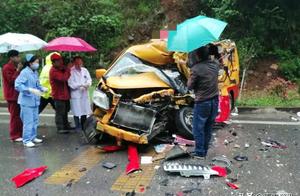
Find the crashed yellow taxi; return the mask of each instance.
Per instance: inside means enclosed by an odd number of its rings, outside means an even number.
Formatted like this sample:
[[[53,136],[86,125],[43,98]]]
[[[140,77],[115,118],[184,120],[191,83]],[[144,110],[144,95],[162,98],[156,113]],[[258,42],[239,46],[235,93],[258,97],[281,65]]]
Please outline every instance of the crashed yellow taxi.
[[[188,90],[186,83],[189,76],[189,69],[187,65],[187,54],[167,51],[165,40],[152,40],[147,43],[130,47],[122,52],[112,63],[108,70],[102,69],[96,70],[96,75],[99,81],[93,95],[93,115],[88,118],[84,132],[87,139],[90,143],[97,142],[105,134],[115,137],[119,143],[123,140],[140,144],[148,144],[153,138],[158,137],[163,133],[176,133],[186,138],[192,139],[192,121],[193,115],[192,111],[194,99],[193,93]],[[216,49],[216,53],[211,56],[222,63],[219,79],[220,99],[219,115],[215,121],[221,123],[228,120],[230,112],[238,95],[239,77],[239,63],[237,49],[235,43],[229,40],[225,40],[218,42],[212,44]]]

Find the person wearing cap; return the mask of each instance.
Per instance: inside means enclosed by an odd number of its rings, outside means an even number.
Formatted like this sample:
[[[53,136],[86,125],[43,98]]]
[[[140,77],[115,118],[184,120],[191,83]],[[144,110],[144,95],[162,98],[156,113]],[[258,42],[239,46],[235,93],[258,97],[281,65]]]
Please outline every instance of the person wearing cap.
[[[83,61],[81,57],[77,56],[73,58],[73,66],[71,69],[71,75],[68,81],[69,86],[71,91],[71,110],[74,116],[75,125],[76,130],[83,130],[83,126],[86,120],[87,116],[91,114],[92,113],[88,94],[88,89],[91,85],[92,84],[92,80],[90,75],[88,71],[84,66],[83,68]]]
[[[41,113],[49,103],[55,111],[55,106],[54,101],[51,95],[52,90],[51,89],[50,81],[49,77],[49,73],[52,66],[51,57],[52,54],[55,54],[60,55],[60,54],[56,52],[52,52],[54,53],[51,53],[47,56],[46,55],[45,62],[46,62],[40,74],[40,84],[44,87],[48,88],[48,91],[44,93],[43,94],[41,97],[39,109],[39,113]]]
[[[14,85],[15,80],[18,76],[23,66],[21,63],[21,60],[19,56],[19,52],[15,50],[10,50],[8,53],[9,60],[8,63],[3,66],[2,76],[3,80],[3,89],[4,97],[8,104],[8,110],[10,114],[10,120],[9,127],[10,139],[15,142],[22,142],[22,133],[23,127],[22,122],[20,118],[20,107],[17,102],[18,96],[18,92],[15,90]]]
[[[21,107],[21,111],[20,115],[23,123],[23,143],[25,147],[34,147],[36,143],[42,143],[42,139],[37,139],[37,129],[39,121],[39,116],[38,114],[40,101],[40,97],[42,93],[47,91],[47,88],[41,87],[38,77],[39,59],[32,54],[26,54],[26,61],[24,65],[25,67],[17,78],[15,82],[15,88],[19,93],[18,99],[18,103]]]
[[[64,66],[62,57],[60,55],[56,54],[52,54],[50,58],[51,58],[52,64],[53,66],[51,67],[49,77],[50,75],[50,82],[52,90],[51,94],[54,101],[56,110],[55,115],[55,121],[58,134],[59,133],[67,133],[72,129],[69,124],[68,121],[68,113],[70,109],[70,94],[68,84],[68,80],[70,77],[70,69],[66,66]]]

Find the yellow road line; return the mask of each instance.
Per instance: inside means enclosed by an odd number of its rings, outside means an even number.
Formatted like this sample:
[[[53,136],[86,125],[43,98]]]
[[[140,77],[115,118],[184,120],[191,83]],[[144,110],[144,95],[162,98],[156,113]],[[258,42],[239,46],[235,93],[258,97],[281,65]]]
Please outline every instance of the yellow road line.
[[[85,151],[83,152],[78,156],[70,162],[57,171],[45,180],[45,183],[50,184],[65,184],[71,181],[73,182],[77,182],[81,177],[85,175],[87,171],[94,167],[103,157],[102,155],[101,157],[101,150],[94,147],[90,147]],[[79,171],[83,168],[87,168],[86,169],[85,171]]]
[[[141,167],[142,171],[138,173],[133,173],[128,175],[127,176],[125,172],[120,175],[114,183],[111,188],[112,191],[128,192],[132,192],[133,190],[137,193],[145,193],[147,188],[150,184],[154,176],[156,171],[154,167],[160,163],[158,162],[154,163],[145,165],[141,165]],[[145,156],[154,156],[155,154],[154,150],[151,150],[151,151],[145,154]]]

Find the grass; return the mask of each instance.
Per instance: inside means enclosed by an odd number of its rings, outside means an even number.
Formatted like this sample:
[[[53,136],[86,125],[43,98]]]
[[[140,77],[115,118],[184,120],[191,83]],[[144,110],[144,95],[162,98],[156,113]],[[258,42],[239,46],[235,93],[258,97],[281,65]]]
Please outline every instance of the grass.
[[[292,90],[288,92],[288,96],[287,100],[277,96],[271,95],[264,91],[248,92],[244,94],[243,93],[242,99],[238,102],[238,106],[258,107],[300,107],[300,96],[296,90]]]

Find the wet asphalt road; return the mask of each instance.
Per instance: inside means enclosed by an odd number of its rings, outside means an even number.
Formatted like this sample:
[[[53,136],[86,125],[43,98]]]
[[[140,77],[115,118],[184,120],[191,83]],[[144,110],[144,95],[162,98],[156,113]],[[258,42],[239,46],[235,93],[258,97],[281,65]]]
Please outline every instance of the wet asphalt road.
[[[228,177],[237,179],[236,183],[241,189],[232,191],[225,183],[225,178],[219,177],[213,177],[206,181],[201,177],[186,178],[176,175],[170,175],[164,172],[162,168],[158,169],[151,183],[146,189],[144,195],[182,195],[204,195],[220,196],[235,195],[253,195],[271,193],[290,193],[298,196],[300,192],[300,148],[298,144],[300,140],[300,125],[242,124],[233,124],[218,130],[214,133],[214,140],[207,159],[203,161],[187,158],[177,160],[178,162],[210,164],[213,157],[217,155],[226,155],[232,162],[231,172]],[[6,110],[1,107],[0,124],[0,196],[15,196],[22,195],[34,196],[87,195],[120,195],[122,193],[110,190],[112,185],[125,169],[127,162],[127,155],[126,151],[104,154],[102,160],[90,170],[76,183],[69,187],[65,185],[53,185],[45,184],[44,180],[91,146],[84,144],[79,132],[66,135],[58,135],[53,125],[53,117],[49,115],[43,116],[41,125],[38,132],[45,142],[36,148],[26,149],[20,144],[12,143],[8,138],[8,117],[4,114]],[[233,120],[252,120],[282,122],[292,122],[290,118],[292,114],[270,110],[262,110],[262,111],[242,113]],[[20,188],[16,189],[10,179],[27,168],[40,166],[47,165],[49,169],[40,177]],[[281,149],[269,148],[265,151],[259,139],[264,140],[269,138],[285,143],[289,148]],[[104,169],[101,165],[103,161],[115,162],[118,166],[112,170]],[[248,161],[238,162],[232,158],[237,155],[248,156]],[[250,148],[245,148],[245,143],[249,144]],[[229,143],[227,145],[223,144],[226,139]],[[164,185],[159,183],[165,181]]]

